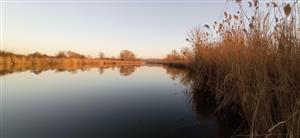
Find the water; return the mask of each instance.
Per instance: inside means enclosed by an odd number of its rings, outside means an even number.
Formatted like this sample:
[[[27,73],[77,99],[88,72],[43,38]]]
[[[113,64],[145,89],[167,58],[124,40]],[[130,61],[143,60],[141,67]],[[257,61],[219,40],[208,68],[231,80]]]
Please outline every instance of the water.
[[[1,77],[2,81],[1,130],[1,138],[74,138],[78,137],[83,138],[95,137],[108,138],[141,138],[145,137],[149,138],[172,137],[228,137],[233,133],[233,129],[228,128],[218,119],[208,114],[204,111],[195,110],[195,106],[190,97],[187,86],[183,84],[181,80],[165,68],[160,67],[142,66],[140,67],[95,69],[89,69],[84,71],[78,70],[69,72],[65,71],[49,70],[41,72],[23,71],[10,74],[5,74]]]

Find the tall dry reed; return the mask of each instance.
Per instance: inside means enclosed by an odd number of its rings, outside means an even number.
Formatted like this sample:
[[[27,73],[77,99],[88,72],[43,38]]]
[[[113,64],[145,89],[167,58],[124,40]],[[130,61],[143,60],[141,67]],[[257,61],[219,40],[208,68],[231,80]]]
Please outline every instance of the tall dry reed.
[[[265,3],[255,0],[248,2],[251,12],[247,11],[243,6],[243,1],[237,0],[233,2],[240,8],[234,14],[224,11],[224,19],[220,22],[215,22],[212,26],[204,25],[204,27],[195,29],[190,33],[188,41],[192,43],[194,60],[191,65],[193,72],[196,74],[191,86],[199,92],[208,91],[214,93],[219,112],[232,109],[237,110],[247,123],[247,131],[239,135],[253,137],[259,136],[270,137],[300,137],[300,36],[300,25],[299,4],[298,0],[288,3],[281,3],[273,2]],[[263,3],[267,7],[260,7]],[[265,12],[261,12],[263,8]]]

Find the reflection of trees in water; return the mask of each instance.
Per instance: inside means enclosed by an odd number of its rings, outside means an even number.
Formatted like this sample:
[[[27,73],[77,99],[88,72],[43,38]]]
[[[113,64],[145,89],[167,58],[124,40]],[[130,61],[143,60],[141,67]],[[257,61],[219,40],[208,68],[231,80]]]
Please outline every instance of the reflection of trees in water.
[[[101,76],[104,72],[104,68],[102,67],[100,67],[98,71]]]
[[[79,64],[32,64],[0,64],[0,76],[17,72],[21,72],[29,70],[30,71],[36,74],[39,74],[45,71],[52,70],[53,70],[56,72],[67,72],[76,73],[79,71],[87,71],[91,69],[92,68],[98,68],[99,70],[99,74],[101,75],[104,73],[105,69],[110,69],[114,70],[115,68],[119,69],[119,71],[122,76],[126,76],[130,75],[134,72],[136,67],[138,67],[139,66],[129,65],[123,65],[113,64],[99,65]]]
[[[119,69],[120,75],[124,76],[128,76],[132,74],[135,70],[135,68],[138,66],[120,66]]]
[[[106,68],[107,69],[114,70],[117,68],[121,76],[128,76],[134,73],[134,72],[137,67],[140,67],[136,65],[122,65],[120,66],[107,66],[99,67],[98,71],[101,76],[104,72]]]
[[[33,69],[31,70],[34,74],[38,74],[37,75],[43,72],[43,69]]]

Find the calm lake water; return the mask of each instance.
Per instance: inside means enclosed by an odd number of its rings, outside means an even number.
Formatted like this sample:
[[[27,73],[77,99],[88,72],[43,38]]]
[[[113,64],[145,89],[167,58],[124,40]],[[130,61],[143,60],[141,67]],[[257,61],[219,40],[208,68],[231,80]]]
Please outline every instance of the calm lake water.
[[[177,78],[167,73],[166,69],[158,66],[140,66],[142,67],[122,68],[91,69],[83,71],[79,70],[70,72],[64,71],[59,72],[54,70],[39,72],[26,71],[7,74],[1,76],[2,81],[1,122],[1,138],[73,138],[77,137],[84,138],[94,137],[105,138],[142,138],[146,137],[154,138],[193,137],[208,137],[212,138],[217,137],[230,137],[235,129],[225,126],[223,122],[207,113],[203,110],[196,110],[194,104],[189,95],[188,87],[181,83],[180,78]]]

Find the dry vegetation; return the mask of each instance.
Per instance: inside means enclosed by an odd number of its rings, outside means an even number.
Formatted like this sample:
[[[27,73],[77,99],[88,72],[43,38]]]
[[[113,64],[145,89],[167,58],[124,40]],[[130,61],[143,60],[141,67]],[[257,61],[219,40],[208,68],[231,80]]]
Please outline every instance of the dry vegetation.
[[[219,112],[226,112],[231,109],[238,112],[246,122],[247,131],[239,135],[253,137],[261,136],[266,137],[300,137],[300,34],[300,9],[298,0],[288,3],[268,2],[261,3],[257,0],[248,1],[236,0],[227,2],[234,3],[240,9],[234,13],[224,12],[224,19],[220,22],[216,22],[211,26],[205,25],[201,28],[197,28],[191,32],[187,40],[193,45],[192,50],[188,55],[193,58],[188,58],[189,65],[194,75],[191,86],[196,93],[209,92],[214,94],[214,98],[217,102]],[[243,2],[248,4],[249,13],[243,6]],[[173,52],[172,56],[168,55],[167,57],[179,57],[177,53]]]
[[[101,54],[102,57],[96,58],[88,58],[83,55],[70,51],[64,52],[60,52],[55,56],[49,56],[44,54],[36,53],[25,55],[16,54],[9,52],[0,51],[0,75],[16,72],[28,70],[32,70],[33,72],[38,73],[45,70],[54,69],[61,71],[67,70],[70,71],[74,71],[78,69],[84,70],[88,68],[110,67],[114,66],[137,65],[141,65],[145,63],[139,59],[133,58],[128,59],[123,58],[119,59],[110,58],[106,58]],[[130,55],[134,54],[131,51]],[[124,56],[124,52],[122,52]],[[127,54],[125,51],[125,55]]]
[[[223,112],[227,109],[237,111],[246,122],[247,131],[240,135],[251,137],[263,136],[266,137],[300,137],[300,28],[300,5],[298,0],[288,3],[268,2],[270,3],[261,3],[257,0],[248,1],[236,0],[230,3],[235,3],[239,9],[233,13],[224,12],[224,19],[220,22],[215,22],[212,26],[206,25],[203,27],[194,29],[190,34],[187,40],[192,44],[192,48],[185,48],[180,52],[172,51],[161,63],[176,63],[186,64],[194,75],[189,75],[192,77],[191,86],[195,92],[201,93],[206,92],[213,93],[215,101],[217,101],[218,111]],[[133,60],[127,61],[108,59],[103,59],[103,54],[99,55],[101,59],[88,59],[79,56],[71,57],[67,57],[63,54],[59,54],[55,57],[51,57],[43,55],[30,55],[26,56],[9,53],[1,52],[0,66],[6,66],[47,66],[51,65],[60,66],[87,65],[120,64],[143,64],[138,60]],[[247,2],[250,12],[243,7],[243,2]],[[122,56],[122,57],[132,59],[133,55]]]

